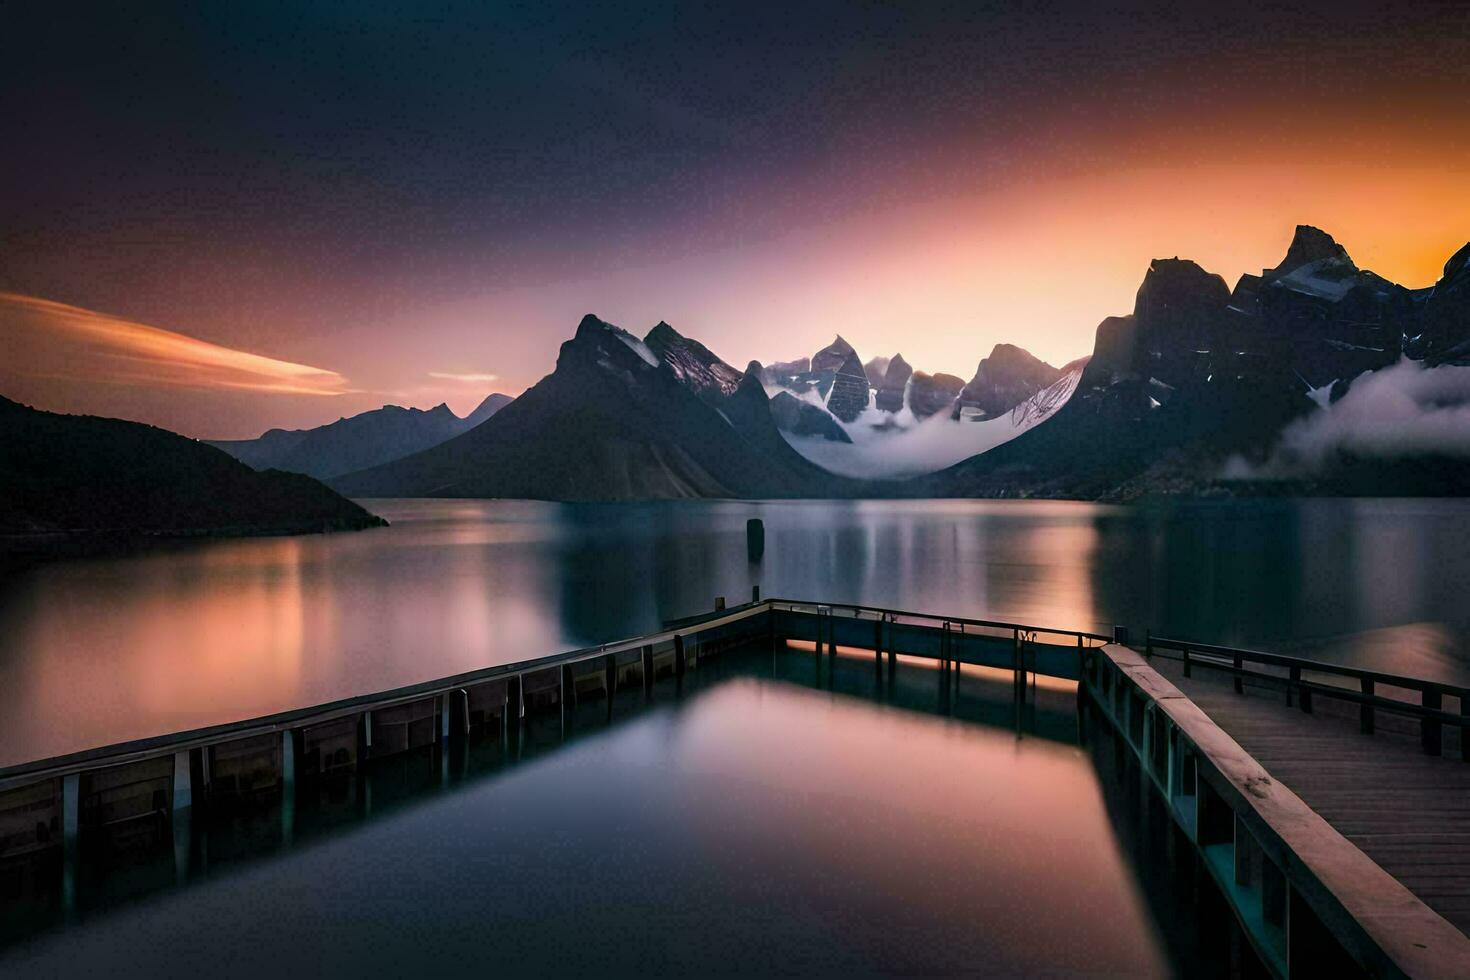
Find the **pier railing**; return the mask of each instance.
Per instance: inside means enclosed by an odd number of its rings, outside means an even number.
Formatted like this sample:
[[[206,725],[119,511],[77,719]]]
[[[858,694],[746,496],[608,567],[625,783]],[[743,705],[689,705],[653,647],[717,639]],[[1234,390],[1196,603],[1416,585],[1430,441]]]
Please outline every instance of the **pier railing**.
[[[952,629],[992,630],[1004,633],[1019,633],[1073,638],[1088,643],[1102,644],[1113,641],[1111,636],[1099,633],[1059,627],[1045,627],[1008,621],[990,620],[916,612],[862,604],[820,603],[814,601],[777,598],[766,601],[773,608],[812,613],[826,612],[858,619],[878,619],[888,622],[920,624],[949,624]]]
[[[1233,675],[1235,693],[1244,693],[1245,682],[1282,691],[1287,705],[1296,705],[1302,712],[1313,713],[1315,695],[1358,705],[1360,730],[1368,734],[1376,732],[1378,711],[1418,720],[1422,748],[1427,754],[1441,755],[1444,727],[1458,728],[1461,758],[1470,762],[1470,689],[1436,681],[1345,665],[1265,652],[1148,635],[1144,655],[1178,661],[1186,678],[1197,667]],[[1419,702],[1382,695],[1382,687],[1415,693]],[[1445,698],[1456,699],[1459,712],[1445,711]],[[1346,683],[1333,683],[1313,678],[1308,674],[1339,679]]]

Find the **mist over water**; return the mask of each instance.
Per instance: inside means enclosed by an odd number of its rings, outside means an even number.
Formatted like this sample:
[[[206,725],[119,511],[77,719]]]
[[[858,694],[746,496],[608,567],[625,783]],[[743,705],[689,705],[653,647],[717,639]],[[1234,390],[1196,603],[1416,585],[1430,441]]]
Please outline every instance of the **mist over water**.
[[[1454,500],[1261,501],[1125,508],[1071,502],[929,501],[678,502],[625,505],[576,505],[476,500],[367,501],[394,526],[360,533],[197,543],[132,557],[50,563],[0,579],[0,685],[9,695],[0,724],[0,765],[322,702],[647,632],[668,619],[711,609],[716,595],[740,602],[759,584],[764,596],[879,605],[1048,626],[1108,630],[1114,623],[1174,636],[1374,665],[1395,671],[1470,684],[1470,612],[1457,585],[1470,577],[1470,503]],[[759,565],[747,561],[744,524],[750,516],[766,521],[766,552]]]

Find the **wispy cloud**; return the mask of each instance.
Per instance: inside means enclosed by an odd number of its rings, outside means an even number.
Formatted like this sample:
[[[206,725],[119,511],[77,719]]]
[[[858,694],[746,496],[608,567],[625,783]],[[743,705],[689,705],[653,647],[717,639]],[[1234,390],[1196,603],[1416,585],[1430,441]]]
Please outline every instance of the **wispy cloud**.
[[[493,382],[499,379],[498,374],[488,373],[469,373],[435,372],[430,371],[427,376],[437,379],[466,383],[480,384]]]
[[[1262,466],[1251,466],[1238,456],[1228,460],[1223,475],[1228,479],[1270,479],[1309,475],[1328,467],[1341,455],[1370,459],[1387,459],[1418,455],[1470,457],[1470,367],[1447,365],[1427,368],[1421,363],[1403,358],[1394,364],[1356,377],[1344,396],[1287,425],[1271,457]]]
[[[57,378],[92,382],[254,391],[281,394],[333,396],[351,392],[348,380],[337,372],[242,351],[156,327],[38,297],[0,292],[0,330],[11,349],[9,372],[40,378]]]

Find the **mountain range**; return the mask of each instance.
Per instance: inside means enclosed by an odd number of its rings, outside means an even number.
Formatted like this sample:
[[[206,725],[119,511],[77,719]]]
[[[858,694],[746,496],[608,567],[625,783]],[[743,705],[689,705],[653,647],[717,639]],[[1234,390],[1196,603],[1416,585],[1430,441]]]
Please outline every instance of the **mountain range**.
[[[486,422],[513,399],[497,392],[486,397],[472,413],[460,419],[444,403],[427,410],[389,405],[312,429],[272,429],[252,440],[208,440],[211,444],[256,469],[277,469],[326,479],[385,463],[436,445]]]
[[[841,335],[810,356],[738,369],[662,321],[640,338],[589,313],[561,347],[554,370],[517,399],[493,394],[464,420],[442,405],[426,411],[390,406],[310,430],[272,430],[255,439],[204,444],[132,422],[56,415],[0,402],[0,463],[7,478],[0,499],[0,528],[15,532],[135,530],[152,534],[363,526],[377,520],[309,477],[351,496],[452,496],[603,500],[691,497],[1061,497],[1126,500],[1156,494],[1461,494],[1470,489],[1470,366],[1470,244],[1451,255],[1433,287],[1408,290],[1356,265],[1347,250],[1321,229],[1299,225],[1282,260],[1230,285],[1188,258],[1158,258],[1149,264],[1130,312],[1100,321],[1090,355],[1057,368],[1010,344],[996,344],[967,382],[957,375],[918,371],[899,353],[864,360]]]
[[[1266,473],[1281,436],[1326,418],[1358,381],[1405,359],[1428,367],[1462,365],[1470,353],[1470,245],[1454,254],[1435,287],[1411,291],[1357,267],[1333,237],[1313,227],[1299,225],[1284,260],[1258,275],[1243,276],[1234,289],[1189,259],[1155,259],[1141,283],[1132,314],[1103,319],[1077,392],[1050,420],[1003,445],[918,482],[917,492],[945,496],[1046,496],[1125,499],[1160,493],[1459,494],[1470,491],[1470,471],[1462,454],[1438,448],[1422,434],[1413,434],[1413,411],[1434,412],[1470,395],[1457,375],[1422,406],[1394,405],[1396,417],[1367,420],[1392,423],[1405,433],[1397,445],[1381,425],[1371,452],[1350,435],[1311,472],[1288,473],[1287,478],[1251,479],[1251,473]]]
[[[1401,492],[1458,492],[1458,464],[1429,448],[1387,460],[1337,452],[1324,470],[1284,475],[1267,467],[1287,427],[1318,417],[1351,391],[1356,379],[1409,358],[1425,365],[1456,364],[1470,354],[1470,246],[1455,253],[1435,287],[1410,291],[1358,266],[1330,234],[1299,225],[1283,260],[1234,286],[1183,257],[1152,261],[1129,313],[1101,321],[1091,355],[1054,368],[1012,344],[997,344],[969,380],[917,371],[898,353],[864,361],[841,335],[813,355],[738,371],[703,345],[661,322],[641,340],[589,314],[564,346],[554,372],[488,423],[431,449],[331,481],[347,494],[521,496],[561,499],[624,499],[679,496],[1049,496],[1128,499],[1153,493],[1382,492],[1401,477]],[[1366,467],[1399,477],[1365,479]],[[903,458],[903,465],[884,465],[884,453]]]
[[[560,350],[555,370],[480,426],[430,449],[330,481],[335,488],[352,496],[471,496],[582,500],[616,500],[680,497],[776,497],[840,495],[852,490],[793,451],[777,429],[756,363],[738,373],[701,346],[661,323],[644,340],[588,314]]]

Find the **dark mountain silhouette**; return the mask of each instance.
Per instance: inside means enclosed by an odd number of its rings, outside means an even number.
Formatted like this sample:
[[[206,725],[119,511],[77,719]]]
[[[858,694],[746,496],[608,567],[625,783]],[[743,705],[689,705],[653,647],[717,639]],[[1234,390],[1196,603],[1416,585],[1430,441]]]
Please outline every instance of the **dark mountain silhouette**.
[[[815,372],[827,371],[836,372],[842,369],[850,357],[855,357],[855,351],[851,344],[839,335],[836,335],[833,342],[813,355],[810,360],[810,371]],[[858,367],[861,371],[861,362],[859,358]]]
[[[1232,293],[1225,312],[1217,316],[1216,336],[1206,345],[1214,351],[1213,362],[1226,370],[1232,370],[1221,341],[1225,337],[1242,353],[1235,358],[1254,357],[1289,366],[1305,385],[1318,389],[1392,363],[1406,350],[1405,342],[1420,331],[1422,297],[1367,270],[1359,270],[1343,247],[1321,229],[1298,225],[1284,261],[1258,276],[1244,275]]]
[[[492,393],[482,400],[478,406],[462,419],[462,431],[467,431],[481,424],[513,401],[513,397],[502,393]]]
[[[213,440],[209,443],[258,469],[273,468],[327,479],[396,459],[435,446],[484,422],[513,400],[498,392],[487,397],[466,418],[460,419],[443,403],[427,411],[390,405],[309,430],[271,430],[254,440]]]
[[[864,371],[871,385],[876,388],[881,388],[885,381],[888,369],[892,359],[887,357],[878,356],[864,363]]]
[[[827,411],[800,399],[786,391],[780,391],[770,401],[770,411],[778,428],[795,436],[817,436],[830,441],[848,443],[852,441],[846,432]]]
[[[1470,363],[1470,243],[1467,243],[1448,260],[1444,267],[1442,276],[1425,299],[1422,329],[1410,340],[1415,353],[1432,364],[1452,363],[1459,364]]]
[[[668,324],[662,321],[646,335],[644,342],[653,353],[668,366],[679,381],[699,395],[727,396],[734,394],[741,381],[742,373],[722,360],[702,344],[677,332]]]
[[[308,476],[276,471],[258,472],[212,446],[151,426],[114,419],[43,412],[0,397],[0,536],[11,539],[6,544],[27,547],[38,539],[160,537],[217,534],[280,534],[363,528],[382,524],[382,520]]]
[[[941,373],[931,374],[916,370],[911,376],[908,395],[910,409],[916,417],[922,419],[940,413],[951,412],[965,384],[964,380],[952,374]]]
[[[896,354],[888,360],[883,374],[876,380],[869,376],[870,383],[878,389],[874,399],[876,408],[895,414],[903,408],[905,391],[913,374],[913,369],[904,359],[901,354]]]
[[[692,389],[688,373],[681,377],[643,341],[589,314],[562,348],[554,371],[482,426],[427,451],[331,481],[344,492],[356,495],[472,496],[570,500],[615,500],[684,497],[780,497],[820,495],[835,480],[791,451],[777,431],[758,374],[744,374],[733,393],[714,405]]]
[[[1336,399],[1355,378],[1409,355],[1435,363],[1454,362],[1458,350],[1470,351],[1470,323],[1461,312],[1470,288],[1470,246],[1450,259],[1435,290],[1415,293],[1356,267],[1344,248],[1321,230],[1299,225],[1283,262],[1257,276],[1244,276],[1234,290],[1192,262],[1178,258],[1154,260],[1139,290],[1133,314],[1103,319],[1076,394],[1045,423],[992,450],[914,484],[918,493],[971,496],[1031,495],[1126,499],[1156,493],[1423,493],[1464,492],[1465,461],[1423,454],[1368,458],[1341,454],[1318,473],[1293,480],[1225,480],[1222,471],[1226,458],[1239,457],[1247,466],[1268,456],[1287,424],[1313,411],[1328,386]]]
[[[959,393],[954,412],[956,418],[988,419],[1000,416],[1041,390],[1055,383],[1061,377],[1061,371],[1040,360],[1021,348],[1010,344],[996,344],[988,357],[981,360],[974,376]]]
[[[842,364],[836,371],[826,404],[829,411],[837,418],[844,422],[852,422],[868,406],[870,399],[870,387],[860,360],[855,352],[849,352]]]

